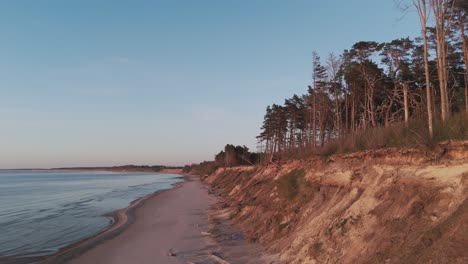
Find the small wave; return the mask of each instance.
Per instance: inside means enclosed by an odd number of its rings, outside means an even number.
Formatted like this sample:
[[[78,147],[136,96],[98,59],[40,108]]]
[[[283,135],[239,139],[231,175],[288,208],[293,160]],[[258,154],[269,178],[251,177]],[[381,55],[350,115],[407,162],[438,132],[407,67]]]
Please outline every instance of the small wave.
[[[127,186],[130,188],[141,187],[153,185],[156,183],[146,183],[144,184],[133,185]]]
[[[2,194],[6,195],[0,207],[0,255],[40,256],[52,253],[61,247],[98,233],[112,224],[114,220],[108,217],[102,217],[103,213],[126,207],[134,200],[157,190],[171,188],[172,183],[179,181],[166,175],[155,178],[148,178],[148,174],[128,174],[122,175],[111,172],[80,172],[54,171],[50,173],[42,171],[35,172],[33,171],[21,172],[22,176],[18,176],[14,170],[11,174],[11,183],[15,186],[15,191],[10,191]]]
[[[94,201],[96,199],[92,198],[86,198],[88,199],[84,199],[74,202],[68,203],[63,205],[63,207],[68,208],[75,208],[89,203]]]

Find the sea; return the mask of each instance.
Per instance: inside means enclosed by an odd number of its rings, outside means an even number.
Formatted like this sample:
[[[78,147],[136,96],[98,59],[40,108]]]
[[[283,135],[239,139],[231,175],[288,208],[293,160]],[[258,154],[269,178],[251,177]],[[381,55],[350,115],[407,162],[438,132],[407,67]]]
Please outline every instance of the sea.
[[[38,170],[0,170],[0,258],[16,256],[27,257],[34,257],[47,255],[55,253],[61,248],[78,241],[92,236],[110,226],[113,222],[112,218],[104,215],[115,210],[127,207],[130,203],[138,198],[161,190],[173,188],[176,183],[183,180],[181,175],[174,174],[127,172],[85,171]]]

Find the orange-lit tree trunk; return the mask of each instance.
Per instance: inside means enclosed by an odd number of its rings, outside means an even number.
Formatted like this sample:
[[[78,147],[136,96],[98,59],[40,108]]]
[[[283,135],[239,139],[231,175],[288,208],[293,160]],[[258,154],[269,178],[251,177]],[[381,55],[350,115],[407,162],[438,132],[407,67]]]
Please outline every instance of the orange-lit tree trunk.
[[[446,34],[447,36],[448,25],[452,19],[451,18],[453,17],[450,10],[454,8],[450,8],[456,1],[442,0],[430,0],[430,2],[434,16],[435,21],[436,37],[436,41],[438,73],[439,85],[441,100],[441,117],[442,121],[446,121],[450,114],[450,105],[448,97],[447,72],[447,63],[446,59],[447,55]]]
[[[467,37],[465,34],[465,27],[464,22],[461,15],[461,11],[459,11],[458,18],[458,23],[461,35],[463,49],[464,55],[465,70],[464,79],[465,105],[465,110],[467,114],[468,112],[468,42]]]
[[[426,102],[428,118],[428,126],[429,134],[432,139],[433,136],[433,125],[432,108],[431,104],[432,102],[431,97],[430,78],[429,73],[428,56],[427,33],[427,23],[429,12],[427,5],[426,0],[413,0],[413,3],[417,10],[420,21],[422,40],[423,38],[424,58],[425,75],[426,83]]]

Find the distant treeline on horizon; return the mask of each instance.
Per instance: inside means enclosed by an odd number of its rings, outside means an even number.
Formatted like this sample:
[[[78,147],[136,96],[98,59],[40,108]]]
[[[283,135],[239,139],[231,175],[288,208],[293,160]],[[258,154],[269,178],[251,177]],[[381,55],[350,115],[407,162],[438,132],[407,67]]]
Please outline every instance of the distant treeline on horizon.
[[[53,169],[60,170],[100,170],[121,171],[152,171],[157,172],[161,171],[165,169],[181,169],[182,167],[171,166],[157,165],[151,165],[153,166],[145,165],[123,165],[121,166],[99,167],[71,167],[55,168]]]

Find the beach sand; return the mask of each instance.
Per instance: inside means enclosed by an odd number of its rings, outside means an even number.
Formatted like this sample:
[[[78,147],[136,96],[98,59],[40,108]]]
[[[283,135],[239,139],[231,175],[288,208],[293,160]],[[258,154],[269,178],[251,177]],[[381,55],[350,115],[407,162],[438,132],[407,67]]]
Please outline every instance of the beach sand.
[[[176,263],[262,263],[259,246],[248,243],[239,237],[240,233],[227,222],[219,224],[215,228],[209,218],[216,213],[216,204],[220,199],[208,193],[206,186],[202,184],[196,176],[186,176],[184,181],[171,190],[161,191],[134,201],[128,208],[111,213],[116,221],[111,227],[91,238],[66,247],[56,254],[45,259],[42,263],[100,264],[155,263],[169,264]],[[220,233],[214,234],[209,233],[212,229],[225,230]]]
[[[130,224],[117,235],[109,239],[102,239],[94,247],[71,259],[68,263],[76,264],[85,263],[111,263],[116,264],[123,263],[186,263],[192,259],[197,260],[200,254],[209,254],[211,241],[202,234],[207,231],[202,229],[208,227],[207,211],[214,201],[196,177],[187,177],[186,181],[171,190],[160,192],[144,201],[134,211],[134,223]],[[123,223],[127,220],[123,211],[116,211],[119,217],[118,222]],[[119,229],[119,224],[110,228],[108,233]],[[45,262],[62,262],[56,258],[51,258]],[[71,251],[78,250],[72,247]],[[97,236],[94,240],[100,240]]]

